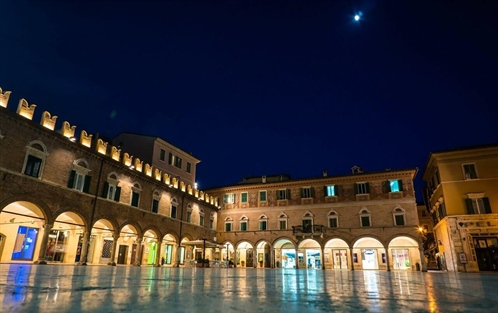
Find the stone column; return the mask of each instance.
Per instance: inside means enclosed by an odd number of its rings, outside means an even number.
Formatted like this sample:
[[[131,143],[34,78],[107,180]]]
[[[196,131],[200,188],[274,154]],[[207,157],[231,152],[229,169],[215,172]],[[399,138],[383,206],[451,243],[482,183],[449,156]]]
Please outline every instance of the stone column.
[[[270,268],[275,268],[275,250],[273,247],[270,251]]]
[[[111,259],[109,263],[106,265],[116,266],[115,257],[118,244],[119,236],[120,238],[119,234],[114,234],[113,237],[113,246],[111,252]]]
[[[163,243],[158,240],[157,247],[156,262],[155,266],[157,267],[161,267],[162,265],[161,258],[162,244]]]
[[[298,269],[299,269],[299,262],[298,249],[295,249],[295,268]]]
[[[142,242],[143,238],[139,237],[137,237],[137,243],[136,241],[137,247],[135,258],[135,263],[132,265],[137,266],[141,266],[142,258],[141,260],[142,252]]]
[[[87,260],[88,244],[90,240],[90,236],[91,232],[85,231],[83,234],[83,241],[81,251],[80,262],[79,260],[78,265],[87,265]]]
[[[325,256],[324,249],[325,248],[321,247],[321,258],[322,270],[325,270]]]
[[[34,263],[36,264],[40,264],[44,265],[48,263],[45,260],[46,251],[49,235],[50,232],[53,226],[54,225],[47,224],[43,225],[44,230],[43,237],[41,241],[40,247],[38,260]]]
[[[350,252],[351,264],[351,271],[354,271],[354,259],[353,248],[350,248]]]
[[[423,247],[420,247],[419,249],[421,261],[421,271],[423,272],[427,272],[427,263],[425,261],[425,257],[423,249]]]
[[[386,253],[386,259],[387,271],[391,271],[391,268],[389,260],[389,249],[385,249]]]

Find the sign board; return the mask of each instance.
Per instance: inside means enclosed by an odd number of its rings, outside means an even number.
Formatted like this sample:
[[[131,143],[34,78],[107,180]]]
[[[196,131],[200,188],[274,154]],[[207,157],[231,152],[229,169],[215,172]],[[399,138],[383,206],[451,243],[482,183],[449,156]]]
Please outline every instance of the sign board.
[[[464,252],[460,252],[462,253],[459,253],[459,259],[461,264],[466,264],[467,262],[467,258],[465,253]]]

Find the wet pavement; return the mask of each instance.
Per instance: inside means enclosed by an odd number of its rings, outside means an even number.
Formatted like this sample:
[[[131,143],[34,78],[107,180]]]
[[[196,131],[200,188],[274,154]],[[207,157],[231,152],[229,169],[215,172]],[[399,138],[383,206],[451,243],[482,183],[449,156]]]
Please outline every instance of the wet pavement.
[[[0,264],[0,312],[175,312],[394,312],[498,312],[498,274],[432,272],[336,271],[281,269],[175,268],[50,265]]]

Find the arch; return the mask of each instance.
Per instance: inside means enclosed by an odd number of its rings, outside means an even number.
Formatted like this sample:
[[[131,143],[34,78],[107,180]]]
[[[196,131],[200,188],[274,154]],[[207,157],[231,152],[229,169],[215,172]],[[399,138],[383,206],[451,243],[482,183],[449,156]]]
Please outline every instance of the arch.
[[[44,153],[47,153],[48,151],[48,150],[45,144],[40,140],[34,140],[30,142],[25,146],[30,148],[35,149]]]
[[[87,169],[89,169],[89,164],[87,160],[83,158],[79,158],[81,159],[77,159],[73,161],[73,166],[77,166]]]
[[[137,191],[141,191],[142,189],[142,188],[139,182],[136,181],[132,183],[132,188],[136,189]]]
[[[124,222],[123,222],[119,228],[119,232],[122,233],[123,231],[127,231],[128,234],[130,231],[136,235],[136,236],[141,237],[144,235],[140,226],[137,222],[128,220]]]
[[[331,247],[338,248],[347,248],[349,249],[350,247],[347,241],[343,239],[338,237],[339,238],[333,238],[327,241],[324,246],[326,248],[333,248]]]
[[[2,213],[6,207],[12,204],[17,203],[17,205],[21,206],[29,210],[38,215],[41,215],[48,223],[52,223],[53,217],[50,209],[48,205],[44,202],[39,199],[29,195],[18,196],[12,196],[7,198],[0,202],[0,213]]]
[[[113,180],[117,183],[119,179],[118,176],[119,178],[118,174],[114,171],[113,171],[107,175],[107,180],[110,181],[108,180]]]
[[[367,235],[369,236],[363,236],[359,237],[354,240],[353,241],[353,248],[363,248],[361,247],[370,248],[385,248],[381,241],[379,237],[371,234]]]

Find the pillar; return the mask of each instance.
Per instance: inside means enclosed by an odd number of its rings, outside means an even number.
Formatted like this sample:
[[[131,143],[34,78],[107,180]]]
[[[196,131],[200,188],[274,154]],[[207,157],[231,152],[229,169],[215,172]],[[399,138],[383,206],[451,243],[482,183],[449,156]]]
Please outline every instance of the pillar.
[[[321,258],[322,270],[325,270],[325,258],[324,249],[325,248],[321,247]]]
[[[132,265],[137,266],[141,266],[142,260],[141,255],[142,257],[142,242],[143,238],[139,237],[137,237],[137,248],[135,258],[135,264]]]
[[[111,252],[111,261],[106,265],[115,266],[116,266],[115,257],[118,244],[119,236],[120,238],[119,234],[113,234],[113,246]]]
[[[295,249],[295,268],[298,269],[299,269],[299,262],[298,249]]]
[[[350,252],[351,264],[351,271],[354,271],[354,259],[353,248],[350,248]]]
[[[390,254],[389,253],[389,249],[385,249],[386,253],[386,259],[387,271],[391,271],[389,259]]]
[[[275,249],[273,248],[271,248],[270,253],[270,268],[275,268]]]
[[[40,264],[44,265],[48,263],[45,260],[46,251],[49,235],[50,232],[53,226],[54,225],[46,224],[44,226],[43,224],[44,231],[43,236],[40,247],[38,260],[34,263],[36,264]]]
[[[425,257],[423,249],[423,247],[420,247],[419,250],[421,261],[421,271],[423,272],[427,272],[427,263],[425,261]]]
[[[87,258],[88,248],[88,244],[90,240],[90,236],[91,232],[85,231],[83,235],[83,240],[81,253],[80,260],[81,261],[77,264],[80,265],[87,265]]]
[[[162,245],[163,247],[162,241],[159,241],[158,239],[157,247],[158,245],[157,249],[156,258],[156,262],[155,266],[157,267],[161,267],[162,265],[161,259],[162,251]]]

